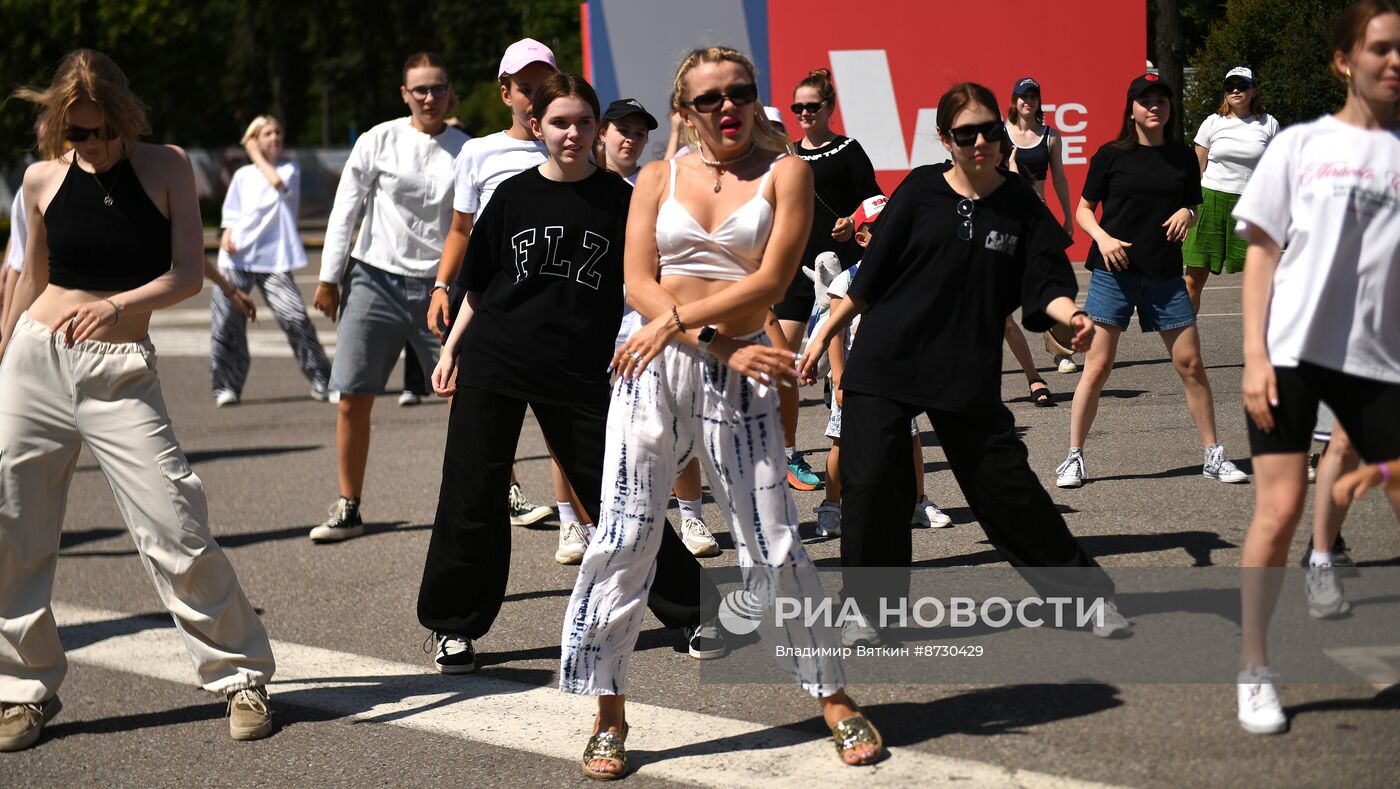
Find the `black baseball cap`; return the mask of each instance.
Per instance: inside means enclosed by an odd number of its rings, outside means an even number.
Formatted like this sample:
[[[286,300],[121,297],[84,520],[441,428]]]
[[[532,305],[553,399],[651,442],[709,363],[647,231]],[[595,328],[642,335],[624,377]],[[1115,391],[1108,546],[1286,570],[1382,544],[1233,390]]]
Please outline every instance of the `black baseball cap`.
[[[641,114],[649,130],[655,130],[658,126],[658,122],[636,99],[628,98],[614,101],[609,104],[601,120],[608,121],[614,121],[635,114]]]
[[[1024,77],[1017,81],[1013,87],[1012,95],[1018,96],[1030,91],[1040,92],[1041,88],[1040,84],[1034,79],[1030,77]]]
[[[1127,97],[1130,101],[1135,100],[1150,89],[1159,89],[1165,92],[1170,98],[1175,95],[1169,84],[1161,80],[1158,74],[1146,73],[1134,79],[1128,88]]]

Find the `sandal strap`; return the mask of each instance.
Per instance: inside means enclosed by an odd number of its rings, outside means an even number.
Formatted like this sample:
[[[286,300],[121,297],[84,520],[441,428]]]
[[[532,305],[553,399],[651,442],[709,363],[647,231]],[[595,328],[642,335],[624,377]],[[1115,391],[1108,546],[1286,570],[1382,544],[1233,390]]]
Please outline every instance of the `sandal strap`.
[[[601,732],[592,736],[585,748],[583,759],[585,764],[597,760],[606,760],[617,761],[625,768],[627,760],[623,734],[616,732]]]
[[[883,743],[880,734],[864,715],[858,713],[840,721],[831,727],[832,736],[839,754],[844,757],[845,753],[860,745],[874,745],[878,748],[883,748]]]

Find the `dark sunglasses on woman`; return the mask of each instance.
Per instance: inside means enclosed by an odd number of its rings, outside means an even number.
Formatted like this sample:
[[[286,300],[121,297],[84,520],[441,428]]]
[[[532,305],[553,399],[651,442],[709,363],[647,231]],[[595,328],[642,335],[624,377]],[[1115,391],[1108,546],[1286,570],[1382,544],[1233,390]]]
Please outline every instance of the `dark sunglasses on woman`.
[[[790,107],[792,112],[799,115],[805,112],[812,114],[816,114],[825,105],[825,101],[819,101],[821,102],[793,103]]]
[[[742,84],[730,88],[728,92],[710,91],[699,95],[691,99],[688,104],[698,112],[707,113],[718,111],[723,105],[726,98],[736,106],[743,106],[752,103],[757,99],[758,93],[755,84]]]
[[[1239,92],[1243,93],[1249,90],[1253,85],[1241,80],[1232,79],[1224,83],[1224,89],[1226,93]]]
[[[1006,128],[1000,120],[994,120],[983,123],[950,128],[949,132],[955,144],[960,147],[969,147],[975,145],[979,135],[989,142],[996,142],[1007,138]]]
[[[69,126],[64,129],[63,137],[66,141],[74,143],[84,142],[95,134],[99,141],[114,139],[117,135],[114,129],[110,126],[100,128],[91,128],[76,126]]]

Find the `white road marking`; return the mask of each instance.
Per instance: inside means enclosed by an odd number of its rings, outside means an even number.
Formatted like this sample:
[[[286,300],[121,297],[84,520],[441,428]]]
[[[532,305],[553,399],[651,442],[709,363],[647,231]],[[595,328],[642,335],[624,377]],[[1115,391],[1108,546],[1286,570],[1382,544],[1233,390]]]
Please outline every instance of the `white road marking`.
[[[280,697],[299,707],[576,762],[588,735],[594,711],[593,699],[566,695],[554,689],[493,678],[486,674],[450,677],[430,672],[425,665],[409,665],[288,642],[273,641],[278,667],[271,689],[274,706]],[[840,766],[829,738],[815,739],[805,732],[629,701],[630,747],[667,757],[634,765],[637,773],[693,785],[744,789],[758,787],[869,786],[872,782],[892,786],[952,784],[969,789],[985,787],[1078,789],[1105,785],[901,748],[875,768],[849,768]],[[194,681],[188,657],[175,630],[166,623],[131,634],[128,614],[56,602],[52,610],[61,626],[87,625],[101,637],[67,653],[72,662],[188,685]],[[795,688],[764,688],[766,692],[799,693]]]

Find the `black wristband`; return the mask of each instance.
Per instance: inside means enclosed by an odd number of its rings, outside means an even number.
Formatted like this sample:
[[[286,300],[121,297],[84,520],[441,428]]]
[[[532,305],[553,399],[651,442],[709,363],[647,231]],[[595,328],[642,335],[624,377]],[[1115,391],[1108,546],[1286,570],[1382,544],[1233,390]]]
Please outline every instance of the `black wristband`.
[[[674,322],[681,333],[685,333],[687,329],[680,319],[677,306],[673,304],[671,306],[671,310]]]
[[[1070,321],[1072,324],[1073,319],[1080,315],[1084,315],[1087,319],[1088,317],[1092,323],[1092,319],[1086,311],[1082,310],[1078,310],[1071,314]]]

